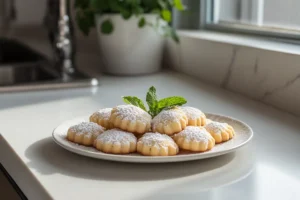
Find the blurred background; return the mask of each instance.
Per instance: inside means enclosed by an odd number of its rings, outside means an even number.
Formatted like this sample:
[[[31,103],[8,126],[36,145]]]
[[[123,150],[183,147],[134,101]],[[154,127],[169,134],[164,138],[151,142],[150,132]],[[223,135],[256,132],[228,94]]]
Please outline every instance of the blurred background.
[[[98,85],[97,77],[104,73],[115,75],[139,75],[153,73],[172,64],[173,59],[165,55],[169,48],[165,46],[163,41],[146,31],[138,29],[136,23],[132,28],[130,24],[134,19],[128,21],[125,28],[121,27],[123,22],[112,19],[115,24],[115,32],[108,37],[99,31],[101,24],[96,24],[96,29],[90,29],[88,36],[84,36],[79,29],[78,24],[84,29],[86,21],[76,20],[75,12],[84,12],[85,0],[0,0],[0,91],[13,91],[39,89],[82,87]],[[177,30],[210,31],[217,33],[223,32],[237,34],[263,37],[273,40],[281,40],[291,43],[297,43],[300,36],[300,13],[296,10],[300,7],[300,2],[296,0],[288,0],[284,1],[276,0],[183,0],[181,4],[163,10],[161,15]],[[171,37],[176,36],[176,32],[170,32]],[[90,23],[101,23],[101,18],[97,21]],[[128,49],[136,50],[129,54]],[[149,41],[147,45],[144,38]],[[75,6],[77,1],[79,8]],[[165,10],[168,14],[162,14]]]

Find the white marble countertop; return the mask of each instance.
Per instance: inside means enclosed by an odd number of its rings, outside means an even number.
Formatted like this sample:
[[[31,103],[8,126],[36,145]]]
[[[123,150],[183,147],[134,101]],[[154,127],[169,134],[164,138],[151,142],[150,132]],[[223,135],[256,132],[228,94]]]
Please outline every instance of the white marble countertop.
[[[170,72],[164,72],[155,75],[136,77],[122,77],[102,76],[99,88],[74,89],[70,90],[33,92],[9,94],[0,94],[0,161],[30,200],[63,199],[107,199],[114,200],[191,199],[222,200],[226,199],[261,200],[270,199],[275,200],[300,199],[300,160],[298,154],[300,150],[300,129],[299,118],[277,110],[258,102],[253,101],[227,91],[206,85],[189,77]],[[122,103],[120,96],[129,95],[145,96],[145,92],[150,85],[155,85],[160,96],[175,95],[182,95],[188,99],[189,105],[197,107],[206,112],[219,113],[237,118],[249,124],[253,129],[255,133],[254,139],[251,144],[233,153],[215,158],[191,162],[168,164],[133,164],[102,161],[73,154],[56,145],[51,138],[51,131],[63,121],[80,116],[87,115],[102,107],[110,107]]]

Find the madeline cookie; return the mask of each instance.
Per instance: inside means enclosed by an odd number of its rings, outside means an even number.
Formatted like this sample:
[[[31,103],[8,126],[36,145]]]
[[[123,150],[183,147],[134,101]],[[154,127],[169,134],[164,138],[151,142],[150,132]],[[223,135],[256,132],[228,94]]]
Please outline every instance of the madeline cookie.
[[[213,148],[215,144],[215,141],[213,137],[207,132],[205,128],[201,127],[193,126],[187,126],[186,129],[174,135],[173,139],[181,149],[198,152],[202,152],[207,151]]]
[[[138,107],[131,105],[121,105],[112,109],[110,120],[110,122],[114,128],[118,128],[123,130],[125,131],[132,132],[138,134],[143,134],[148,131],[149,131],[151,123],[151,116],[145,111]]]
[[[204,126],[204,127],[212,136],[215,139],[216,143],[219,143],[227,141],[233,138],[234,134],[235,134],[234,131],[233,127],[226,123],[223,123],[212,121],[211,122]]]
[[[131,153],[136,151],[136,148],[137,140],[134,134],[118,129],[112,129],[106,131],[98,136],[94,143],[94,147],[100,151],[107,153],[118,154],[126,154]]]
[[[143,155],[148,156],[171,156],[176,155],[179,151],[177,144],[174,142],[172,138],[167,135],[158,133],[150,133],[150,132],[145,134],[138,140],[137,147],[137,152],[138,152]]]
[[[180,107],[180,108],[186,115],[188,119],[188,126],[204,126],[206,123],[206,117],[204,113],[198,109],[197,108],[189,107]]]
[[[109,121],[111,114],[112,108],[103,108],[105,109],[100,109],[100,110],[92,114],[89,119],[91,121],[89,122],[94,122],[102,126],[107,129],[111,128],[111,126],[109,122]]]
[[[101,126],[93,122],[82,122],[82,123],[72,126],[68,129],[67,135],[67,139],[72,142],[83,145],[88,146],[92,146],[95,140],[98,136],[99,135],[104,132],[105,129]]]
[[[187,126],[188,122],[187,116],[185,114],[182,110],[178,108],[174,108],[174,109],[165,110],[161,111],[157,116],[156,115],[152,121],[152,131],[154,132],[158,132],[164,134],[171,135],[173,134],[181,131]]]

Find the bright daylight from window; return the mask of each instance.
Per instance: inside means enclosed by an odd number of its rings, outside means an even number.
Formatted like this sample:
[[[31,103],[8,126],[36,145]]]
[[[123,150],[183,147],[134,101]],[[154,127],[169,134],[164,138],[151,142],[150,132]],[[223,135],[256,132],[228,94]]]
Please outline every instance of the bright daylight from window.
[[[300,31],[300,11],[299,13],[300,1],[298,0],[214,0],[212,4],[212,8],[213,12],[212,17],[212,22],[215,24],[226,25],[235,27],[247,25],[246,26],[252,25],[253,27],[258,26],[265,29],[269,29],[273,31],[279,30]]]

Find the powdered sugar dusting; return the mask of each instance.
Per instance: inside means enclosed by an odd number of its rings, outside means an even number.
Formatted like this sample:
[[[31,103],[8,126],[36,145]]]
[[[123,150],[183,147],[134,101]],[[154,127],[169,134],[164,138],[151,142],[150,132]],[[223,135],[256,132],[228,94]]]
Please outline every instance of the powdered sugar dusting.
[[[87,137],[91,137],[94,134],[99,134],[103,132],[104,132],[105,129],[101,126],[93,122],[81,122],[81,123],[70,127],[70,131],[74,132],[77,135],[85,134]]]
[[[132,133],[120,130],[121,129],[111,129],[106,131],[100,135],[98,136],[96,140],[98,140],[104,143],[108,143],[112,144],[116,142],[118,142],[122,144],[127,144],[130,142],[136,143],[137,141],[136,137]]]
[[[116,114],[124,120],[133,121],[139,121],[145,124],[150,123],[151,121],[151,116],[145,111],[138,107],[131,105],[120,105],[114,108]]]
[[[185,113],[188,118],[189,119],[194,120],[199,118],[205,115],[204,114],[204,113],[198,109],[193,107],[180,107],[181,110]]]
[[[208,124],[214,121],[212,121],[212,120],[207,118],[206,120],[206,124]]]
[[[104,119],[105,120],[109,120],[109,119],[111,115],[112,108],[103,108],[105,109],[101,109],[93,114],[95,116],[98,118]]]
[[[105,159],[118,161],[135,162],[144,162],[150,163],[163,162],[184,161],[191,160],[200,159],[213,156],[222,154],[223,151],[229,152],[233,151],[238,148],[249,142],[253,135],[251,128],[238,120],[234,119],[230,117],[222,116],[214,114],[206,114],[207,118],[208,118],[214,121],[222,122],[226,122],[234,128],[236,135],[230,140],[224,143],[216,144],[212,150],[205,152],[201,153],[181,152],[176,156],[161,157],[159,158],[151,157],[151,158],[135,153],[130,154],[126,155],[113,155],[104,153],[94,148],[76,144],[66,139],[68,129],[71,126],[87,120],[89,116],[83,117],[79,117],[75,119],[69,120],[63,123],[56,128],[53,133],[53,137],[54,141],[60,145],[68,150],[85,156],[92,157],[99,159]]]
[[[139,141],[148,146],[152,146],[167,147],[170,145],[177,146],[175,142],[174,142],[172,138],[167,135],[158,133],[154,133],[150,132],[149,133],[145,133],[139,140]]]
[[[158,114],[158,115],[154,117],[152,121],[152,126],[153,124],[154,128],[160,123],[164,125],[168,125],[168,123],[173,122],[179,122],[185,115],[181,110],[177,109],[172,109],[168,110],[164,110]]]
[[[185,128],[186,129],[182,131],[175,135],[175,137],[182,137],[189,141],[191,141],[202,142],[202,141],[207,143],[210,138],[212,137],[204,128],[200,127],[193,126],[189,126]]]
[[[216,134],[221,134],[221,132],[225,130],[228,126],[228,124],[227,123],[223,123],[211,121],[211,122],[205,125],[204,127],[208,132]]]

